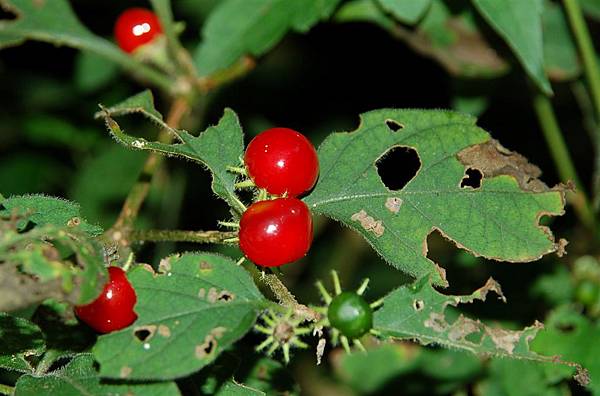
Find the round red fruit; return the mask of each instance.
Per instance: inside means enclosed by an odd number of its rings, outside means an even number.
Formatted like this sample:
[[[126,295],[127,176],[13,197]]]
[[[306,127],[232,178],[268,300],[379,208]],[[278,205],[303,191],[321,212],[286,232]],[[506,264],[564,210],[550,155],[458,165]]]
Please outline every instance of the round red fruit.
[[[288,196],[295,197],[311,189],[317,180],[319,169],[318,157],[315,149],[311,142],[303,135],[296,131],[286,128],[273,128],[262,132],[251,141],[247,148],[244,159],[249,175],[256,185],[267,190],[271,195],[282,195],[286,192]]]
[[[158,35],[162,33],[162,29],[159,21],[157,17],[152,11],[142,8],[130,8],[122,13],[118,18],[115,25],[114,32],[116,40],[120,48],[127,53],[131,53],[139,47],[153,40]]]
[[[295,198],[279,198],[271,200],[259,201],[252,204],[243,214],[240,223],[239,240],[240,248],[247,258],[259,266],[270,267],[278,266],[295,261],[305,256],[309,249],[312,241],[313,233],[312,216],[305,203]]]
[[[115,267],[108,267],[109,280],[99,297],[90,304],[75,307],[75,311],[77,315],[81,320],[100,333],[106,333],[122,329],[128,326],[136,320],[137,316],[133,309],[137,300],[135,292],[128,280],[125,273],[121,268]]]

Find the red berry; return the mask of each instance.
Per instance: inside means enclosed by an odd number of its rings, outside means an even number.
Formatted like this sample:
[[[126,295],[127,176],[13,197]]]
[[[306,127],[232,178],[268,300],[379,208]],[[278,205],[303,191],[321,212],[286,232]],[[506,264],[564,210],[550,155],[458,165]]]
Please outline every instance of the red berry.
[[[291,129],[285,128],[273,128],[265,131],[256,136],[247,147],[244,160],[250,177],[258,187],[266,189],[270,194],[281,195],[287,192],[288,196],[295,197],[311,189],[317,180],[319,169],[317,153],[311,142],[303,135]]]
[[[133,309],[137,300],[135,292],[128,280],[125,273],[121,268],[115,267],[108,267],[109,281],[98,298],[90,304],[75,307],[75,312],[80,319],[98,332],[103,333],[119,330],[128,326],[136,320],[137,316]]]
[[[118,18],[115,25],[114,32],[116,40],[120,48],[127,53],[131,53],[140,46],[153,40],[157,35],[162,33],[161,25],[157,17],[152,11],[142,8],[130,8],[122,13]]]
[[[313,233],[312,218],[308,207],[301,200],[294,198],[279,198],[272,200],[259,201],[252,204],[243,214],[240,223],[239,240],[240,248],[247,258],[259,266],[270,267],[278,266],[295,261],[305,256],[311,245]]]

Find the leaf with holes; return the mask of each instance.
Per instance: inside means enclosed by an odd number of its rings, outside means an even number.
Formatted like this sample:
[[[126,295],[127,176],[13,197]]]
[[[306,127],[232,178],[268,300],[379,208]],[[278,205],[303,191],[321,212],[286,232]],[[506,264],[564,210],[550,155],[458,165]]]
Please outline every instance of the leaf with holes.
[[[94,348],[94,353],[101,366],[100,373],[104,376],[112,378],[145,379],[161,380],[180,377],[195,371],[212,362],[221,352],[247,332],[253,325],[259,310],[265,307],[266,302],[245,270],[229,259],[218,255],[205,253],[191,253],[178,256],[173,256],[162,260],[161,267],[165,273],[156,274],[146,267],[137,267],[127,276],[136,291],[138,300],[135,310],[139,319],[130,327],[121,331],[102,336]]]
[[[245,55],[261,56],[278,43],[288,30],[294,30],[300,32],[305,32],[322,19],[329,17],[341,0],[223,0],[209,16],[203,28],[203,41],[195,52],[194,57],[195,63],[202,75],[209,75],[226,68]]]
[[[44,374],[24,375],[18,379],[15,390],[15,396],[39,396],[42,388],[44,394],[51,395],[71,396],[88,395],[92,396],[117,395],[141,395],[146,396],[181,395],[174,381],[170,382],[142,384],[108,384],[102,383],[94,366],[94,360],[92,354],[81,354],[76,356],[64,367]]]
[[[528,1],[518,0],[472,0],[474,5],[491,26],[506,42],[511,48],[523,66],[526,72],[541,90],[548,95],[552,95],[552,89],[544,71],[544,60],[542,28],[542,0],[532,0]]]
[[[110,132],[118,142],[130,148],[158,152],[165,155],[180,157],[191,160],[208,167],[213,175],[212,187],[214,192],[241,214],[244,210],[244,206],[237,196],[234,185],[237,177],[227,170],[227,166],[237,166],[243,154],[244,147],[243,140],[243,133],[236,114],[231,109],[226,109],[223,116],[217,125],[210,127],[195,137],[186,131],[171,128],[164,122],[161,114],[154,108],[152,94],[148,91],[144,91],[115,106],[108,108],[104,108],[95,116],[104,119]],[[172,144],[148,141],[142,138],[136,138],[125,133],[115,121],[113,117],[130,114],[138,113],[143,115],[162,128],[167,129],[179,142]]]
[[[328,137],[318,149],[321,170],[318,182],[312,193],[303,199],[313,211],[335,219],[360,232],[367,240],[391,265],[416,277],[420,277],[438,269],[435,283],[445,284],[444,274],[427,256],[427,236],[435,230],[471,253],[493,259],[516,262],[532,261],[552,252],[562,253],[565,241],[556,242],[549,229],[538,224],[542,215],[556,216],[563,213],[564,193],[560,188],[550,189],[537,179],[540,173],[538,168],[528,163],[525,158],[502,147],[483,130],[475,125],[475,118],[453,112],[421,110],[388,110],[371,111],[362,115],[360,127],[352,133],[336,133]],[[409,175],[414,177],[404,185],[388,189],[378,173],[394,155],[403,152],[410,154],[395,169],[388,169],[387,176],[394,181],[413,166],[417,168]]]
[[[390,13],[399,20],[405,23],[412,24],[416,23],[425,13],[431,4],[431,0],[378,0],[382,8]]]
[[[556,357],[541,355],[530,349],[530,344],[543,325],[538,322],[521,330],[511,330],[487,326],[479,320],[473,320],[461,314],[455,319],[449,319],[449,308],[479,300],[484,301],[490,292],[496,293],[500,299],[505,300],[498,283],[490,278],[485,285],[470,295],[456,296],[442,294],[435,290],[427,278],[422,278],[412,284],[398,288],[385,297],[382,308],[375,312],[373,328],[383,336],[395,339],[408,339],[415,340],[425,345],[435,344],[456,350],[462,350],[485,356],[493,355],[509,358],[542,362],[554,362],[581,368],[576,364],[562,361]]]
[[[5,313],[0,313],[0,341],[2,345],[0,352],[0,368],[23,373],[30,373],[34,371],[26,357],[40,356],[45,350],[46,346],[42,332],[38,326],[24,319],[11,316]]]
[[[0,203],[0,217],[7,217],[14,216],[18,217],[17,228],[22,231],[28,223],[32,223],[37,226],[52,225],[59,227],[65,227],[77,231],[82,231],[91,236],[96,236],[102,233],[102,229],[95,225],[90,224],[80,216],[79,204],[62,199],[41,195],[23,195],[21,196],[12,196]]]

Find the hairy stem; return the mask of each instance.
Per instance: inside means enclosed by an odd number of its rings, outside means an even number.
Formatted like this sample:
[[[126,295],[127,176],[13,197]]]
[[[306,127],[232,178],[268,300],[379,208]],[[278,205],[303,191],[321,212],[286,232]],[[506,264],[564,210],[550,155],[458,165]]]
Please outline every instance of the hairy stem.
[[[577,215],[581,222],[591,230],[595,230],[595,221],[593,211],[591,205],[579,178],[568,150],[554,112],[550,99],[541,93],[537,93],[533,100],[533,105],[550,152],[559,174],[560,179],[564,182],[571,180],[578,189],[574,192],[568,194]]]
[[[129,234],[130,241],[170,242],[183,242],[206,243],[222,243],[226,240],[237,236],[237,232],[224,232],[215,230],[207,231],[195,231],[173,230],[134,230]]]
[[[150,153],[147,158],[140,175],[136,183],[130,191],[122,207],[120,214],[112,228],[114,230],[130,228],[135,220],[144,201],[148,194],[154,174],[157,170],[162,162],[163,157],[159,154],[155,153]],[[186,99],[182,98],[178,98],[174,102],[168,115],[166,124],[175,129],[189,109],[189,105]],[[171,137],[168,131],[164,130],[160,133],[158,140],[162,142],[170,141]]]
[[[265,274],[261,279],[267,284],[278,300],[280,304],[293,310],[294,314],[304,318],[307,320],[316,322],[320,319],[320,315],[305,305],[299,303],[294,296],[283,283],[276,274]]]

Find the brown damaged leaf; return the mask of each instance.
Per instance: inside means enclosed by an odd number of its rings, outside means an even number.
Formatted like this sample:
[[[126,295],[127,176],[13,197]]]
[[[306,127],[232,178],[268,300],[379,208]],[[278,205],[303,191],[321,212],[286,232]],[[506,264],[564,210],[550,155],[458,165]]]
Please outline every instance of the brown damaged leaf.
[[[370,217],[364,209],[356,213],[351,216],[351,220],[359,222],[363,228],[367,231],[372,232],[376,237],[380,237],[384,234],[385,228],[381,220],[375,220],[371,215]]]
[[[466,148],[457,154],[459,161],[467,167],[474,168],[482,172],[484,177],[490,178],[500,175],[508,175],[513,176],[524,191],[540,192],[549,191],[548,186],[538,179],[542,173],[538,167],[528,162],[526,158],[520,154],[509,150],[504,147],[495,139],[491,139],[484,143]]]
[[[473,77],[477,76],[484,77],[498,76],[507,72],[509,67],[507,62],[499,56],[497,52],[490,46],[478,31],[469,29],[459,17],[448,18],[446,25],[448,36],[454,36],[452,43],[446,46],[442,46],[433,42],[428,33],[422,29],[412,30],[397,24],[392,30],[392,34],[406,43],[414,50],[437,61],[452,75]]]

